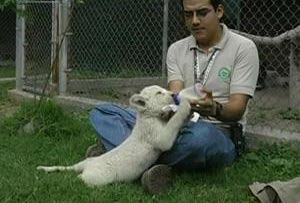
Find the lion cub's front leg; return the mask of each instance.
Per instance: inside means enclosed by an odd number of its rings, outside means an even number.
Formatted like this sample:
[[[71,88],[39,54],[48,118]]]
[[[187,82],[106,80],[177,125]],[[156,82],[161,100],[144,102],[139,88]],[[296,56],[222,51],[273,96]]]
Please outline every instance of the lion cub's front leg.
[[[185,99],[183,99],[180,104],[177,111],[167,124],[162,130],[161,134],[159,135],[158,136],[158,143],[157,143],[159,147],[162,151],[166,151],[170,149],[171,149],[180,129],[183,125],[185,121],[190,114],[191,108],[189,101]]]

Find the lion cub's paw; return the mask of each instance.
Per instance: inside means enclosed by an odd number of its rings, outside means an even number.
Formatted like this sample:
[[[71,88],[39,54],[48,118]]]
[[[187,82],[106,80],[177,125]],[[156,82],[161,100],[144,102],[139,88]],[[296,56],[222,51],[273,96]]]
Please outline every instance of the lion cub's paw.
[[[189,115],[191,110],[191,106],[189,101],[186,99],[182,99],[182,101],[181,101],[178,109],[180,110],[178,111],[184,112],[185,115]]]

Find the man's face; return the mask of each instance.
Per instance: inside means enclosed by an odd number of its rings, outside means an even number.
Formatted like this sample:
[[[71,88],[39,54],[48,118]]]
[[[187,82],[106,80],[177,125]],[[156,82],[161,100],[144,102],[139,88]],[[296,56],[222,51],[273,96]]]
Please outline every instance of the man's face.
[[[219,21],[223,15],[223,6],[220,4],[216,11],[215,11],[213,7],[210,3],[210,0],[183,0],[183,9],[185,21],[187,27],[191,33],[196,39],[198,43],[204,45],[212,43],[215,38],[217,32],[219,28]]]

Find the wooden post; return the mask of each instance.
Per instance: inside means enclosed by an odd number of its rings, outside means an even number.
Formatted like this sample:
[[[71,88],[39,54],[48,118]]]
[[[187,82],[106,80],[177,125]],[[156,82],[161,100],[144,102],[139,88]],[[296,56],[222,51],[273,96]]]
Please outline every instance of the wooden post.
[[[169,4],[169,0],[164,0],[164,6],[163,23],[163,32],[162,49],[162,77],[166,77],[166,58],[168,46],[167,40],[168,42],[168,20]]]
[[[69,17],[71,5],[71,1],[67,0],[63,0],[59,5],[60,5],[59,14],[59,40],[61,44],[59,51],[58,49],[59,54],[58,67],[58,75],[59,73],[58,82],[59,86],[58,91],[60,95],[64,95],[66,93],[67,85],[67,76],[66,71],[68,66],[67,61],[68,63],[68,37],[70,33],[68,32],[69,22]]]
[[[50,88],[51,94],[55,94],[57,93],[58,77],[58,64],[59,56],[57,56],[58,52],[58,17],[59,5],[56,1],[52,3],[52,27],[51,52],[51,73],[52,71],[51,76]]]

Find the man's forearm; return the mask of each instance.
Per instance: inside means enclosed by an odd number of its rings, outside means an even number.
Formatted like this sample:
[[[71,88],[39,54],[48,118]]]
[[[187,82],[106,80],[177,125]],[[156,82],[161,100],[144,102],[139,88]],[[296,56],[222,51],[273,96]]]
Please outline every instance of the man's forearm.
[[[234,104],[222,104],[217,102],[216,101],[214,105],[216,106],[215,115],[216,119],[217,119],[224,122],[234,122],[239,121],[242,117],[245,111],[244,107],[243,109],[242,109],[233,105]]]
[[[216,113],[215,117],[219,120],[226,122],[233,122],[238,121],[241,119],[245,112],[247,107],[248,99],[249,101],[249,95],[237,94],[235,95],[231,95],[228,102],[223,104],[221,104],[216,102]]]

